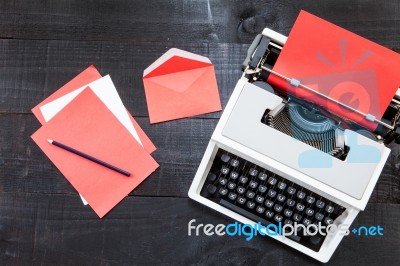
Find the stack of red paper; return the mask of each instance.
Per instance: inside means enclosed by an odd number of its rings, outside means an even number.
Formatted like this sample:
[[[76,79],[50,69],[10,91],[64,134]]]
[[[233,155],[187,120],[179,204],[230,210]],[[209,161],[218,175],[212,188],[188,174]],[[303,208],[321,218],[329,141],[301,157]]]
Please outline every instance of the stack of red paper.
[[[107,213],[155,170],[159,165],[150,155],[156,148],[124,106],[110,77],[106,76],[102,77],[93,65],[91,66],[31,110],[43,126],[31,137],[93,209],[100,218]],[[130,178],[48,143],[47,139],[55,140],[132,173]]]

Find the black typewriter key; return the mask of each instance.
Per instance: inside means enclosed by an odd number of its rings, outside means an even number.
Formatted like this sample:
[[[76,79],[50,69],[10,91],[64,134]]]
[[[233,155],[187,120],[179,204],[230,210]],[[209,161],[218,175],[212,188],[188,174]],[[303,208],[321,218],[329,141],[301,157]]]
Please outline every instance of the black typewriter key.
[[[268,179],[268,183],[271,185],[275,185],[277,183],[277,179],[273,177],[271,177]]]
[[[225,178],[221,177],[219,180],[219,184],[223,185],[223,186],[227,184],[228,180]]]
[[[281,215],[277,214],[274,216],[274,220],[277,222],[281,222],[283,218]]]
[[[325,209],[326,212],[328,213],[332,213],[334,211],[334,207],[330,205],[327,205]]]
[[[308,230],[310,233],[310,235],[317,234],[318,229],[317,228],[319,227],[315,227],[311,226]],[[314,225],[318,226],[318,225],[314,223]]]
[[[209,173],[207,177],[208,180],[212,182],[214,182],[215,181],[217,177],[216,174],[212,173]]]
[[[341,206],[340,205],[337,209],[337,214],[340,215],[345,211],[345,208]]]
[[[281,205],[277,204],[275,204],[274,209],[276,212],[281,212],[283,208]]]
[[[234,190],[236,188],[236,184],[232,182],[229,182],[227,187],[231,190]]]
[[[237,194],[236,194],[232,192],[231,191],[228,195],[228,198],[233,201],[237,198]]]
[[[265,214],[266,217],[268,218],[272,218],[274,216],[274,212],[273,212],[269,210],[267,210]]]
[[[211,194],[214,194],[216,192],[217,188],[217,187],[211,184],[210,183],[207,187],[207,191]]]
[[[278,194],[277,199],[279,202],[284,202],[286,198],[284,195],[280,194]]]
[[[261,196],[258,195],[258,197],[257,195],[255,201],[261,204],[263,203],[265,198]]]
[[[324,217],[324,215],[318,212],[315,214],[315,218],[320,221],[322,221]]]
[[[239,182],[243,184],[246,184],[248,181],[248,177],[244,176],[242,176],[239,178]]]
[[[279,182],[278,184],[278,188],[282,190],[284,190],[286,187],[287,186],[286,183],[282,182]]]
[[[246,198],[240,196],[237,198],[237,202],[242,205],[246,203]]]
[[[296,190],[294,187],[290,186],[289,186],[287,190],[288,194],[292,195],[295,194]]]
[[[246,205],[248,207],[246,208],[253,209],[255,208],[255,203],[250,201],[248,201]]]
[[[324,220],[325,224],[328,225],[333,224],[333,219],[332,219],[328,217],[327,216]]]
[[[296,222],[300,222],[302,218],[302,216],[298,214],[294,214],[293,216],[293,220]]]
[[[261,193],[265,193],[267,191],[267,187],[262,185],[261,184],[258,188],[258,191]]]
[[[235,155],[220,149],[216,158],[212,163],[211,169],[217,169],[206,174],[204,186],[201,191],[204,196],[214,202],[248,218],[254,221],[260,221],[267,226],[271,222],[275,224],[279,222],[286,224],[300,223],[306,226],[321,223],[326,226],[335,223],[336,218],[347,209],[299,185],[261,167]],[[326,237],[320,234],[314,236],[310,235],[300,229],[296,236],[292,235],[286,237],[312,250],[318,252]]]
[[[256,212],[260,214],[264,213],[265,209],[265,208],[261,206],[257,206],[256,211]]]
[[[310,220],[306,218],[303,219],[303,223],[306,227],[307,226],[311,224],[311,220]]]
[[[255,197],[255,193],[251,191],[247,191],[246,196],[247,198],[252,199]]]
[[[316,205],[317,208],[324,208],[325,204],[323,201],[319,200],[317,200]]]
[[[271,208],[274,204],[274,202],[270,200],[266,200],[265,202],[265,206],[269,208]]]
[[[304,192],[300,191],[298,191],[297,196],[299,199],[304,199],[306,194]]]
[[[271,189],[270,189],[267,194],[268,196],[272,198],[276,196],[277,192],[275,190]]]
[[[225,175],[227,175],[229,172],[229,168],[225,167],[222,167],[221,169],[221,173]]]
[[[239,165],[239,160],[233,159],[230,161],[230,165],[233,167],[238,167]]]
[[[307,203],[312,204],[315,202],[315,198],[311,196],[307,196],[306,201]]]
[[[240,194],[244,194],[245,192],[245,188],[240,186],[237,188],[237,192]]]
[[[265,173],[261,173],[258,175],[258,179],[262,181],[268,180],[267,179],[268,175]]]
[[[287,200],[287,204],[289,207],[293,207],[295,205],[295,201],[291,199],[289,199]]]
[[[229,162],[230,158],[230,156],[225,154],[224,153],[221,157],[221,160],[225,163]]]
[[[286,209],[285,208],[284,213],[285,216],[290,218],[292,216],[293,212],[292,210]]]
[[[301,237],[297,235],[293,235],[295,234],[291,235],[287,235],[286,237],[296,242],[300,242],[301,241]]]
[[[293,221],[289,219],[285,219],[284,224],[287,225],[285,224],[292,225],[293,225]]]
[[[253,177],[257,176],[258,172],[255,168],[250,168],[249,173],[249,175]]]
[[[228,194],[228,189],[227,189],[223,187],[222,186],[219,190],[219,195],[220,193],[223,197],[224,196]]]
[[[314,214],[314,210],[310,208],[307,208],[305,212],[308,216],[312,216]]]
[[[313,235],[315,236],[312,236],[309,240],[311,244],[316,245],[316,246],[320,244],[322,239],[317,235]]]
[[[300,225],[298,228],[297,226],[297,235],[300,236],[302,235],[305,236],[305,232],[306,233]]]
[[[258,183],[254,181],[250,181],[249,186],[250,188],[255,189],[258,185]]]
[[[233,171],[230,173],[230,177],[234,180],[236,180],[239,176],[239,174],[237,172]]]
[[[296,205],[296,209],[299,211],[303,211],[305,207],[305,206],[299,203]]]

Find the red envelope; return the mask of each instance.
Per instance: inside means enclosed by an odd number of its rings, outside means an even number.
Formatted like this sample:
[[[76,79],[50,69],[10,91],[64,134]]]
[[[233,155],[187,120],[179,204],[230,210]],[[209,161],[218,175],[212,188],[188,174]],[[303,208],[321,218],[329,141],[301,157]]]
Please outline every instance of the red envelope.
[[[304,11],[301,11],[290,33],[287,41],[275,65],[273,70],[286,76],[300,80],[304,84],[330,97],[356,109],[366,114],[371,114],[380,120],[400,85],[400,55],[388,49]],[[274,75],[270,75],[267,81],[293,94],[318,104],[332,112],[356,122],[372,130],[376,129],[377,123],[371,122],[364,117],[304,89],[292,86],[282,79]]]
[[[98,215],[101,218],[126,196],[157,168],[158,164],[148,153],[132,136],[129,132],[116,118],[98,97],[90,89],[86,89],[80,94],[46,124],[33,134],[32,138],[74,187],[86,200]],[[53,139],[120,168],[131,173],[130,178],[69,152],[48,143],[46,139]]]
[[[177,49],[171,49],[144,71],[143,79],[149,115],[151,123],[155,123],[198,115],[221,110],[221,106],[215,74],[213,65],[208,58]]]
[[[102,77],[96,68],[92,65],[86,69],[70,81],[55,92],[32,109],[33,113],[42,125],[46,123],[44,118],[40,110],[40,107],[61,97],[100,78]],[[130,117],[132,123],[142,143],[144,148],[150,153],[155,152],[156,148],[152,142],[146,134],[132,116],[127,110]]]

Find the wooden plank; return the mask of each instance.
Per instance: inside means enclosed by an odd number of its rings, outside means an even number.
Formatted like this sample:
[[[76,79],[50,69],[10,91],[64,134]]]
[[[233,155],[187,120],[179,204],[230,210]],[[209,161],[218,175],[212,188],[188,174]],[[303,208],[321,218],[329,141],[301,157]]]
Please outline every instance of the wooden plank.
[[[156,161],[160,164],[160,168],[147,179],[133,194],[140,195],[186,196],[191,183],[217,121],[213,119],[187,119],[158,124],[151,126],[147,118],[139,118],[138,122],[148,134],[158,148],[154,155]],[[0,143],[1,150],[0,157],[0,191],[9,192],[68,193],[77,193],[68,182],[30,138],[30,137],[40,126],[33,115],[0,115],[0,121],[2,136]]]
[[[170,48],[175,47],[210,57],[215,66],[221,99],[224,106],[227,102],[235,84],[241,75],[241,63],[244,59],[247,49],[247,45],[229,44],[215,44],[210,47],[205,43],[187,43],[175,44],[123,42],[106,42],[56,41],[40,41],[0,40],[0,91],[0,112],[29,113],[32,108],[75,76],[89,65],[94,64],[103,75],[110,74],[123,101],[128,109],[136,116],[148,116],[142,79],[143,70]],[[219,117],[221,113],[212,113],[201,117]]]
[[[320,265],[313,260],[273,240],[257,238],[246,242],[243,237],[187,236],[187,224],[193,218],[199,223],[226,224],[233,221],[185,197],[207,144],[221,113],[217,113],[149,126],[141,76],[142,70],[172,46],[207,56],[214,62],[223,106],[225,105],[241,73],[240,66],[250,42],[266,25],[284,34],[289,32],[298,12],[302,8],[391,48],[400,50],[400,21],[398,17],[400,4],[397,0],[379,1],[297,1],[216,1],[141,1],[117,0],[109,3],[104,1],[14,1],[0,1],[0,50],[0,265],[140,265],[235,264]],[[40,125],[30,113],[31,108],[90,64],[95,64],[104,75],[110,73],[126,106],[138,119],[139,123],[154,141],[158,149],[154,154],[161,167],[101,221],[89,207],[83,206],[75,190],[38,148],[29,137]],[[349,236],[344,239],[331,261],[332,265],[398,265],[400,257],[396,250],[400,243],[400,185],[399,165],[400,147],[392,145],[392,152],[365,212],[360,214],[353,226],[380,225],[386,229],[383,237]]]
[[[377,1],[370,0],[366,1],[359,0],[349,2],[345,0],[321,2],[303,0],[294,2],[289,0],[265,2],[261,0],[245,1],[236,0],[232,1],[170,1],[142,0],[138,1],[118,0],[111,3],[102,2],[72,1],[32,1],[16,0],[4,5],[5,9],[0,9],[0,37],[8,37],[30,39],[129,40],[159,42],[171,41],[176,42],[182,41],[209,42],[250,43],[256,33],[260,32],[265,26],[270,27],[284,34],[288,34],[298,13],[302,9],[312,12],[337,24],[382,44],[391,46],[399,44],[400,26],[398,16],[400,5],[397,0]]]
[[[188,199],[165,197],[156,198],[138,197],[127,197],[101,221],[89,207],[82,206],[79,198],[71,195],[48,195],[16,193],[0,193],[0,233],[1,237],[0,260],[3,265],[126,265],[187,265],[191,264],[210,265],[237,265],[241,264],[252,265],[289,265],[318,264],[314,260],[270,238],[256,237],[247,242],[243,236],[207,236],[203,234],[188,236],[188,222],[196,218],[195,224],[230,224],[232,220]],[[330,262],[335,265],[396,265],[400,256],[395,250],[400,244],[400,229],[397,224],[400,217],[400,205],[380,204],[370,204],[366,211],[360,214],[354,226],[362,226],[379,225],[384,228],[384,236],[357,236],[352,234],[344,238]]]
[[[137,118],[138,122],[148,134],[158,148],[154,155],[161,167],[133,192],[133,195],[160,196],[173,196],[186,197],[189,188],[207,145],[218,120],[214,119],[183,119],[154,125],[150,125],[147,118]],[[0,143],[1,150],[0,157],[0,191],[7,192],[67,193],[72,194],[77,194],[69,183],[30,138],[31,134],[38,129],[40,125],[32,115],[0,115],[0,121],[2,136]],[[393,150],[370,200],[372,202],[400,203],[400,180],[398,160],[400,153],[400,145],[391,145]]]
[[[70,41],[42,41],[0,40],[0,91],[0,113],[29,113],[32,108],[75,76],[89,65],[94,64],[103,75],[110,74],[122,99],[129,111],[136,116],[148,116],[142,79],[143,70],[170,48],[176,47],[209,57],[214,62],[222,105],[225,106],[235,85],[241,74],[241,64],[246,54],[248,45],[244,44],[225,44],[189,43],[174,44],[122,42]],[[206,118],[219,118],[221,113],[215,113],[199,116]]]

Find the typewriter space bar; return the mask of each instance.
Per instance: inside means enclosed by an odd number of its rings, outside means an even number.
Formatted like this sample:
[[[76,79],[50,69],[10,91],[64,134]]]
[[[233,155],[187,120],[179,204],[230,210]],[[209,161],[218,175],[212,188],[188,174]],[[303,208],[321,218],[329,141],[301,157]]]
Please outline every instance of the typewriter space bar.
[[[264,219],[259,217],[256,215],[249,212],[244,209],[229,202],[223,199],[221,199],[219,203],[223,206],[245,217],[251,220],[256,223],[260,222],[263,226],[267,226],[267,225],[271,224],[271,223]]]
[[[219,203],[221,205],[245,217],[255,222],[256,223],[260,222],[263,226],[267,226],[272,223],[250,212],[246,211],[246,210],[227,201],[223,199],[221,199]],[[299,242],[301,238],[299,236],[295,235],[287,235],[286,237],[294,241]]]

